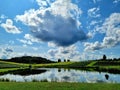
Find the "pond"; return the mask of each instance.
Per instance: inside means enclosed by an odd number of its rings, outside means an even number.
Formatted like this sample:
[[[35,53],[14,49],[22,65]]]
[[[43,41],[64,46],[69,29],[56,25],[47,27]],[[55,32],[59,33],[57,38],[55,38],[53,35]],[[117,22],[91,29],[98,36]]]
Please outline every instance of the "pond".
[[[104,83],[102,82],[109,83],[120,83],[120,74],[112,74],[101,72],[102,73],[96,72],[85,71],[72,69],[67,69],[51,68],[39,68],[36,70],[42,70],[42,72],[40,73],[28,74],[26,75],[18,73],[19,74],[11,74],[7,73],[9,74],[0,75],[0,79],[2,80],[2,79],[6,80],[6,79],[10,81],[21,82],[28,82],[39,81],[54,82],[77,82],[92,83]]]

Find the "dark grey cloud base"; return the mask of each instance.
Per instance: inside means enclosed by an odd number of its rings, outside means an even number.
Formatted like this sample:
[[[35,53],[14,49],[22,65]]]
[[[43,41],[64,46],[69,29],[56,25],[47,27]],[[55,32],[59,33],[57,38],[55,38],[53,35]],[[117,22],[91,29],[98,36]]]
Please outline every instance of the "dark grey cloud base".
[[[39,17],[40,18],[44,20],[44,22],[43,23],[39,23],[37,27],[35,26],[31,26],[31,30],[33,35],[37,38],[45,42],[49,42],[49,41],[54,43],[59,46],[68,46],[73,44],[77,42],[78,41],[86,40],[88,38],[86,34],[81,30],[79,28],[77,25],[76,21],[72,18],[71,17],[65,18],[59,15],[56,15],[56,16],[52,14],[50,13],[52,12],[46,11],[44,15],[45,16],[38,15]]]

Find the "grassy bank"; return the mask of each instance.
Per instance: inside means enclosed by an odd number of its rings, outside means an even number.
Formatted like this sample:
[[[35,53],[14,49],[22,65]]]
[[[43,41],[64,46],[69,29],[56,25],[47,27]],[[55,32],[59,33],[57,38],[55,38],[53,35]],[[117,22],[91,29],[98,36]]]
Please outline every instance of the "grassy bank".
[[[94,84],[84,83],[61,83],[51,82],[53,83],[45,82],[27,82],[23,83],[9,82],[0,82],[0,90],[119,90],[120,88],[120,84],[109,84],[101,83],[103,84],[99,83]]]
[[[30,64],[24,64],[11,62],[4,61],[0,61],[0,74],[4,74],[11,71],[11,72],[14,71],[22,69],[26,69],[29,65]]]
[[[0,69],[7,68],[14,68],[27,67],[29,65],[27,64],[17,63],[13,62],[1,61],[0,62]]]
[[[97,65],[98,62],[101,62],[99,61],[85,61],[83,62],[64,62],[56,63],[42,64],[34,64],[31,66],[36,67],[40,67],[53,68],[76,68],[87,67],[85,68],[93,67],[97,67],[109,69],[109,68],[114,69],[120,69],[120,65],[116,65],[112,64],[113,65],[107,64],[108,65],[103,65],[104,63],[105,62],[106,64],[106,61],[102,61],[103,63],[103,64],[101,64]],[[109,62],[108,60],[107,62]]]
[[[63,62],[57,63],[43,64],[33,64],[33,67],[38,68],[39,67],[40,68],[44,68],[42,67],[47,68],[71,68],[84,70],[95,71],[104,72],[115,73],[120,74],[120,61],[84,61],[82,62]]]
[[[61,62],[57,63],[41,64],[32,64],[32,68],[71,68],[84,70],[95,71],[103,72],[104,70],[104,72],[115,73],[120,73],[120,61],[112,61],[104,60],[100,61],[96,60],[97,61],[90,61],[74,62]],[[4,61],[0,61],[0,72],[2,72],[10,70],[17,68],[17,69],[20,68],[28,68],[29,66],[29,64],[25,64],[10,62]]]

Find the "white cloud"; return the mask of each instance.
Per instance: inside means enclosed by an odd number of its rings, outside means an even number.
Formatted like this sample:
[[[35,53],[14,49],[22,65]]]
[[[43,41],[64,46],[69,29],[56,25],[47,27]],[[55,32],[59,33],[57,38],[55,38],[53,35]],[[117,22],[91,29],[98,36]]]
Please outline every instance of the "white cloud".
[[[6,22],[7,23],[2,23],[1,26],[2,27],[4,28],[6,32],[14,34],[18,34],[21,33],[20,29],[19,29],[15,26],[13,25],[13,21],[11,19],[7,19]]]
[[[94,25],[98,23],[98,21],[93,21],[95,20],[91,21],[90,25]]]
[[[36,1],[40,7],[42,9],[47,7],[51,5],[51,3],[55,0],[36,0]]]
[[[32,45],[34,43],[38,43],[42,42],[38,39],[29,34],[25,34],[24,37],[24,39],[17,39],[17,40],[26,45]]]
[[[55,60],[59,59],[59,58],[63,60],[64,59],[70,59],[72,61],[79,61],[88,60],[92,60],[101,58],[101,56],[99,53],[98,55],[94,53],[84,52],[80,53],[80,51],[78,51],[78,47],[74,45],[72,45],[66,48],[64,47],[60,47],[52,49],[51,48],[48,52],[48,55],[50,59],[55,59]]]
[[[74,18],[79,18],[79,17],[82,13],[81,9],[79,8],[78,7],[76,4],[71,3],[71,0],[56,0],[56,2],[54,2],[51,6],[51,8],[50,8],[53,14],[56,15],[61,15],[63,17],[69,17],[70,16]]]
[[[60,15],[64,17],[68,17],[71,16],[69,15],[74,16],[74,18],[79,17],[80,14],[82,14],[81,8],[80,10],[77,6],[78,5],[76,5],[72,3],[71,4],[71,0],[55,0],[57,1],[51,0],[36,0],[38,4],[39,6],[40,4],[40,10],[41,8],[44,9],[46,8],[50,10],[48,11],[50,11],[55,15]],[[73,14],[74,12],[75,16]]]
[[[48,42],[48,47],[56,47],[56,45],[54,43],[50,42]]]
[[[3,13],[0,17],[0,19],[4,19],[8,17],[7,16],[6,17]]]
[[[95,18],[102,16],[99,14],[100,8],[92,8],[88,10],[88,16]]]
[[[113,3],[116,4],[120,2],[120,0],[114,0]]]
[[[24,44],[30,45],[34,44],[30,41],[28,41],[23,39],[19,39],[17,40]]]
[[[8,59],[14,57],[18,57],[26,55],[31,56],[39,56],[43,57],[44,55],[43,51],[42,53],[38,51],[42,49],[40,46],[39,48],[33,47],[29,46],[31,47],[25,47],[18,45],[19,46],[11,45],[0,45],[0,47],[3,47],[1,48],[0,48],[1,52],[0,53],[0,58],[4,59]],[[38,52],[39,52],[39,53],[38,54]],[[47,57],[46,56],[46,58],[47,58]]]
[[[87,43],[89,42],[84,43],[85,48],[84,51],[90,51],[102,49],[104,47],[100,44],[102,43],[100,43],[97,41],[93,43]]]
[[[40,48],[35,47],[31,47],[34,48],[32,49],[36,51]]]
[[[13,54],[14,51],[13,48],[6,46],[8,47],[2,47],[0,54],[0,58],[5,59],[6,59],[10,58],[11,54]]]
[[[41,8],[37,10],[32,9],[28,11],[25,12],[24,15],[17,15],[16,17],[16,21],[20,21],[27,25],[31,28],[31,31],[34,37],[35,37],[41,41],[47,42],[51,42],[54,43],[59,46],[68,46],[77,42],[77,41],[81,41],[84,40],[88,38],[84,32],[85,31],[80,30],[80,22],[78,18],[79,18],[82,13],[81,9],[75,4],[71,3],[71,0],[57,0],[54,2],[49,2],[50,0],[45,1],[43,0],[37,0],[38,4],[42,3],[44,7],[45,3],[50,4],[50,6],[48,7]],[[42,7],[41,4],[40,6]]]
[[[100,0],[93,0],[93,3],[96,4],[96,3],[102,1]]]
[[[38,26],[41,21],[42,23],[42,20],[36,15],[40,15],[38,14],[39,12],[39,10],[34,11],[36,10],[33,9],[29,9],[31,10],[25,11],[24,15],[17,15],[16,17],[16,21],[20,21],[24,24],[30,26],[36,26],[37,27]],[[40,14],[44,13],[42,12],[42,10]]]
[[[112,14],[111,14],[109,18],[107,18],[103,24],[102,28],[100,29],[104,30],[102,31],[106,33],[106,37],[105,35],[103,42],[104,46],[110,46],[108,47],[113,46],[114,46],[120,43],[120,33],[119,35],[120,31],[120,13],[114,13]]]
[[[81,57],[79,56],[81,56],[79,52],[77,51],[77,47],[75,45],[71,45],[71,46],[64,48],[66,47],[61,47],[54,49],[50,49],[48,52],[48,54],[52,57],[50,58],[59,59],[57,58],[63,59],[67,59],[76,60],[77,61],[81,59]]]
[[[93,0],[94,3],[96,3],[96,0]]]
[[[98,30],[100,27],[100,26],[103,22],[103,20],[92,20],[88,25],[87,27],[88,31],[87,37],[88,35],[91,39],[95,37],[93,36],[95,36],[97,32],[101,32]]]
[[[81,54],[81,60],[93,60],[100,59],[103,54],[102,55],[100,54],[94,54],[97,52],[93,52],[87,53],[89,52],[85,52]]]
[[[113,13],[110,15],[111,16],[107,18],[104,22],[102,26],[97,28],[97,32],[101,33],[105,33],[105,37],[103,38],[103,42],[97,42],[99,41],[92,43],[86,43],[84,44],[85,48],[85,50],[99,50],[99,49],[112,47],[117,45],[120,44],[120,13]]]
[[[29,41],[38,43],[42,42],[40,40],[34,37],[30,34],[25,34],[24,38]]]
[[[116,44],[120,42],[120,41],[118,41],[116,37],[108,36],[110,37],[104,37],[103,42],[104,47],[112,47],[116,45],[118,45]]]

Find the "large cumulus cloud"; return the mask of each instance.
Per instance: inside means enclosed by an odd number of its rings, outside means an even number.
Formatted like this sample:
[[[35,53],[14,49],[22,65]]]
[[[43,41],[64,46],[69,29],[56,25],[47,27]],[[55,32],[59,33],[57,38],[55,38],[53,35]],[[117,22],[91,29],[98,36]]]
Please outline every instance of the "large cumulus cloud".
[[[35,27],[30,27],[32,28],[32,32],[34,35],[36,37],[42,40],[43,41],[51,41],[57,44],[58,45],[63,46],[67,46],[72,44],[78,41],[79,41],[83,40],[87,38],[85,34],[82,30],[78,30],[76,21],[74,19],[70,18],[64,18],[60,16],[57,15],[57,16],[52,15],[48,10],[46,13],[45,11],[45,15],[42,17],[44,20],[44,22],[39,24],[39,26]]]
[[[71,0],[57,0],[54,2],[48,4],[52,4],[48,7],[46,7],[43,5],[44,7],[39,9],[37,10],[32,9],[28,11],[25,12],[24,15],[17,15],[16,18],[17,21],[21,21],[25,24],[29,26],[34,37],[35,37],[42,41],[47,42],[52,42],[59,46],[68,46],[77,42],[80,41],[87,39],[87,35],[85,34],[83,30],[80,30],[80,23],[79,18],[82,12],[78,7],[78,6],[72,3],[71,4]],[[44,3],[45,4],[45,0]],[[40,0],[41,1],[43,0]]]

